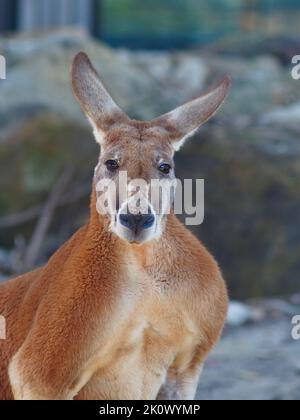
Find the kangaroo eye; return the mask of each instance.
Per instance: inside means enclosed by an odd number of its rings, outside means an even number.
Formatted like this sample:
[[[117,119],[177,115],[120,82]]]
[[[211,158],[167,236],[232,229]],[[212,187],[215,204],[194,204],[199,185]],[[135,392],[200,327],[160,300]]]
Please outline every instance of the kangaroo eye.
[[[164,174],[169,174],[171,170],[171,166],[169,164],[165,163],[161,164],[159,167],[159,171],[163,173]]]
[[[119,164],[117,160],[108,160],[105,164],[108,170],[110,171],[114,171],[118,169],[119,168]]]

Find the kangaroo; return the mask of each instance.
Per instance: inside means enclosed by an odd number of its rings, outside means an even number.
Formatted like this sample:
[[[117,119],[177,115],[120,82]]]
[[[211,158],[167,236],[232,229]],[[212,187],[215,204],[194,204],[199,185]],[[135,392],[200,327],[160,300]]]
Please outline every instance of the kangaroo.
[[[114,211],[100,203],[97,185],[104,178],[116,183],[120,171],[126,171],[129,179],[143,179],[147,185],[154,179],[163,179],[168,182],[175,179],[173,155],[195,131],[215,113],[224,101],[231,85],[228,78],[208,93],[156,119],[145,122],[130,119],[116,104],[106,90],[86,54],[80,52],[74,59],[72,70],[72,83],[74,93],[91,124],[101,151],[92,186],[90,217],[87,223],[53,255],[45,266],[0,285],[0,315],[6,319],[6,340],[0,340],[0,400],[124,400],[193,399],[205,359],[220,337],[225,321],[228,305],[227,290],[217,263],[206,249],[175,216],[174,211],[159,213],[147,194],[142,194],[142,200],[147,211],[142,212],[132,204],[130,213],[123,211],[131,199],[131,191],[125,201],[117,194]]]

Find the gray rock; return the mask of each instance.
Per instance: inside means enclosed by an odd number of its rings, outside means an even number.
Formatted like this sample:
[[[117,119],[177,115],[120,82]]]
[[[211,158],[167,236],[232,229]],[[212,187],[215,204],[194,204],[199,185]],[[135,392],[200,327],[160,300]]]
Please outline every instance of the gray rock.
[[[236,327],[244,325],[252,322],[256,322],[261,321],[264,317],[264,311],[260,308],[245,304],[241,302],[235,301],[231,301],[229,305],[228,313],[227,318],[227,325],[232,327]]]
[[[227,318],[227,324],[231,326],[240,326],[252,320],[252,308],[248,305],[235,301],[230,302]]]
[[[197,398],[207,400],[300,400],[299,366],[299,342],[291,339],[291,324],[287,321],[273,321],[266,322],[232,330],[225,335],[205,365],[198,389]]]
[[[290,129],[293,128],[296,130],[300,131],[299,123],[300,119],[300,101],[284,107],[278,107],[267,113],[262,117],[261,122],[264,124],[273,124],[282,127],[286,127]]]
[[[8,251],[4,249],[0,248],[0,273],[4,271],[6,271],[10,269],[10,264],[11,266],[10,259],[10,255]],[[3,276],[3,280],[5,277],[6,276]],[[1,277],[1,273],[0,276]],[[1,282],[1,278],[0,279]]]
[[[274,298],[272,299],[265,299],[264,304],[265,308],[269,311],[273,311],[273,312],[291,317],[298,313],[299,310],[300,312],[300,307],[291,304],[283,300]]]

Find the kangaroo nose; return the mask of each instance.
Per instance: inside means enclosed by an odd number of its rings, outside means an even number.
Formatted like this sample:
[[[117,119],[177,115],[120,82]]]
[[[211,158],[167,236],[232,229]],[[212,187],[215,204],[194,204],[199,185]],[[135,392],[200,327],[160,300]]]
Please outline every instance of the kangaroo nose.
[[[155,221],[155,217],[152,213],[148,214],[140,214],[134,215],[136,214],[127,213],[129,214],[121,214],[119,217],[120,223],[124,226],[133,231],[137,233],[145,229],[152,227]]]

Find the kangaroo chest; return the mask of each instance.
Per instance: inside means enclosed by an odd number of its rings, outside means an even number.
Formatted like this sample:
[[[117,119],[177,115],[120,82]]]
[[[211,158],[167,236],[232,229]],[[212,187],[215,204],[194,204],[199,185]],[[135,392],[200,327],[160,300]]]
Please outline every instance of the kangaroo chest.
[[[185,315],[176,305],[176,301],[157,291],[152,296],[148,297],[140,293],[140,299],[136,300],[134,309],[127,319],[120,319],[120,327],[117,331],[111,331],[110,343],[108,343],[106,354],[98,355],[102,365],[93,376],[82,393],[82,397],[105,399],[155,399],[161,387],[165,381],[168,370],[175,362],[178,355],[192,349],[194,337],[188,329],[185,320]]]

